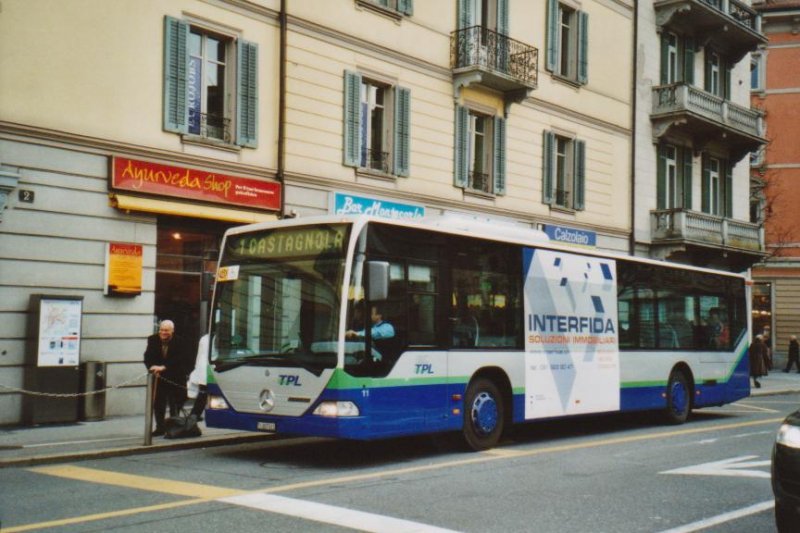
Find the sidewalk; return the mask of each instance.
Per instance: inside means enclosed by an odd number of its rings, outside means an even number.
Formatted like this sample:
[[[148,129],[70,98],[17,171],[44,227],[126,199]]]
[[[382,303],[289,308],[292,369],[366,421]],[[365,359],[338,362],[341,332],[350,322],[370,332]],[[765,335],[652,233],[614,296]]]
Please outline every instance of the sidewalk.
[[[237,443],[273,440],[279,438],[273,435],[208,428],[201,422],[202,436],[194,438],[172,439],[153,437],[151,446],[144,446],[144,415],[111,417],[104,420],[28,427],[21,426],[0,427],[0,468],[12,466],[24,466],[105,457],[152,453],[169,450],[216,446]],[[768,376],[761,379],[762,388],[751,390],[752,397],[794,392],[800,393],[800,374],[793,372],[788,374],[775,369]]]

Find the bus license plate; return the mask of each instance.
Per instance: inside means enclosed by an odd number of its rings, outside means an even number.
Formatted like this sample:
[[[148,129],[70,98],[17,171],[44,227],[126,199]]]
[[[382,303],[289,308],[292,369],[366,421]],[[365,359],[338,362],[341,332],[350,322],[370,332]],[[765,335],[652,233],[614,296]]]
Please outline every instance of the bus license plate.
[[[266,431],[275,432],[276,430],[276,424],[273,422],[258,422],[257,425],[257,429],[262,431]]]

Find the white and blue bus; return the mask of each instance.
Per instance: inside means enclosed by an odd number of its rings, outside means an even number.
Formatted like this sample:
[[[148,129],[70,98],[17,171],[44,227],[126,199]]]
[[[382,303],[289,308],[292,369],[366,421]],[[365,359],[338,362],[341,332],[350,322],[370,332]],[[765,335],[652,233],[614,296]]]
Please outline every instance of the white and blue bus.
[[[224,237],[212,309],[207,421],[210,427],[366,440],[434,432],[462,432],[468,445],[477,450],[492,447],[511,424],[583,414],[657,409],[672,423],[683,423],[693,408],[726,404],[750,395],[747,349],[749,341],[746,279],[739,275],[553,244],[536,230],[457,219],[410,221],[328,216],[258,224],[231,229]]]

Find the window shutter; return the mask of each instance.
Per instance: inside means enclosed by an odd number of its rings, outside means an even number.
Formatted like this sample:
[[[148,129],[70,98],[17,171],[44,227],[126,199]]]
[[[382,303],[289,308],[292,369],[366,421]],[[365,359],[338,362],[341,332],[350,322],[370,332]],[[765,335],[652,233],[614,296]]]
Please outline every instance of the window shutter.
[[[543,131],[543,151],[542,155],[543,163],[542,192],[542,200],[544,204],[553,205],[553,186],[555,134],[549,131]]]
[[[683,41],[684,45],[684,59],[683,80],[688,84],[694,84],[694,68],[695,48],[694,39],[690,37],[684,37]]]
[[[248,147],[257,147],[258,85],[258,49],[257,44],[248,42],[240,39],[238,43],[237,95],[237,144]]]
[[[558,0],[547,0],[547,23],[546,58],[546,69],[552,72],[556,71],[558,59],[558,49],[559,45],[558,36]]]
[[[163,126],[164,130],[180,133],[188,133],[188,114],[187,110],[188,90],[187,78],[188,68],[188,53],[187,46],[189,27],[187,23],[171,17],[165,17],[164,38],[164,116]]]
[[[413,0],[398,0],[397,9],[402,13],[408,16],[413,16]]]
[[[725,100],[730,100],[732,92],[731,91],[731,86],[732,72],[731,67],[726,60],[726,62],[724,62],[723,75],[724,76],[722,89],[723,93],[722,95]]]
[[[399,176],[407,177],[409,175],[410,157],[410,90],[400,87],[395,87],[394,131],[394,173]]]
[[[689,148],[684,148],[681,150],[683,153],[683,167],[682,172],[683,194],[683,208],[688,209],[692,209],[692,150]]]
[[[493,143],[494,152],[493,163],[493,169],[494,191],[495,195],[504,195],[506,191],[506,120],[500,117],[494,117],[493,132],[494,136]]]
[[[710,213],[710,184],[710,173],[708,156],[704,153],[701,158],[702,170],[702,181],[701,204],[701,211],[705,213]]]
[[[577,82],[585,85],[588,81],[588,13],[579,10],[577,18],[578,22],[577,32],[578,30],[578,44],[577,67]]]
[[[500,35],[508,36],[509,32],[509,23],[508,4],[508,0],[497,0],[497,33],[502,34]]]
[[[661,54],[660,77],[660,83],[664,85],[669,83],[669,35],[666,31],[662,31],[661,36]]]
[[[350,71],[345,71],[344,80],[344,165],[358,167],[360,160],[360,95],[361,75]]]
[[[471,27],[474,19],[472,11],[472,0],[458,0],[459,14],[458,22],[459,26],[459,29],[465,29]]]
[[[457,187],[466,187],[468,180],[468,172],[469,166],[468,155],[468,112],[467,108],[457,105],[455,111],[455,124],[454,185]]]
[[[724,177],[724,193],[725,210],[724,217],[733,218],[733,187],[732,166],[729,160],[723,162],[725,174]]]
[[[710,59],[711,57],[710,51],[707,47],[705,51],[704,72],[704,90],[710,93],[711,89],[711,68],[712,64]]]
[[[657,209],[664,209],[667,207],[666,202],[666,185],[667,159],[666,146],[659,144],[657,170]]]
[[[573,180],[574,178],[573,189],[574,196],[573,207],[576,210],[585,210],[585,172],[586,166],[585,141],[576,140],[574,146],[574,167]]]

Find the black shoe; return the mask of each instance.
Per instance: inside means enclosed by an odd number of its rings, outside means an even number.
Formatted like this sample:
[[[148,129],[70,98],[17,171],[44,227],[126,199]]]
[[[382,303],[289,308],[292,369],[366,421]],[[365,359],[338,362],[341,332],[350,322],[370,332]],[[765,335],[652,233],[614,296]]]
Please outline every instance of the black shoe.
[[[790,370],[786,369],[782,371],[785,373],[789,373],[789,371]]]
[[[156,428],[153,432],[152,430],[151,436],[156,437],[165,435],[165,429],[163,428]]]
[[[756,381],[755,384],[754,382],[756,388],[761,388],[761,384],[760,383]]]

